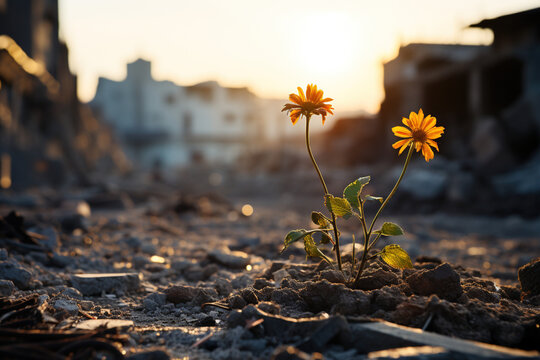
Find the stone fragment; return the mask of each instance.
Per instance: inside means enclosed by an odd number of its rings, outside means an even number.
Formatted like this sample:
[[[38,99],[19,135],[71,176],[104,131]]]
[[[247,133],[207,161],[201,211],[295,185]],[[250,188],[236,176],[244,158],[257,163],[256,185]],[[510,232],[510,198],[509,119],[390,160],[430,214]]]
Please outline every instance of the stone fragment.
[[[381,269],[377,269],[376,271],[369,272],[362,276],[356,284],[356,288],[362,290],[372,290],[381,288],[386,285],[399,284],[399,278],[395,273]]]
[[[78,314],[79,308],[77,302],[73,300],[59,299],[57,300],[56,300],[53,307],[58,311],[64,311],[68,313],[69,315],[74,316]]]
[[[518,278],[521,285],[522,293],[526,296],[532,296],[540,294],[540,258],[536,258],[536,259],[518,269]]]
[[[12,295],[16,289],[14,284],[13,281],[9,280],[0,280],[0,296],[5,297]]]
[[[94,330],[101,327],[104,327],[108,329],[117,328],[129,327],[133,326],[134,322],[130,320],[110,319],[93,319],[91,320],[86,320],[79,323],[75,328],[82,330]]]
[[[152,350],[148,351],[145,351],[134,354],[125,358],[125,360],[169,360],[171,359],[170,355],[165,351],[167,350]]]
[[[442,298],[450,300],[456,300],[463,292],[460,282],[460,277],[456,271],[447,263],[444,263],[431,270],[424,270],[418,271],[409,276],[405,279],[415,294],[427,296],[433,294],[435,294]]]
[[[325,270],[323,270],[320,274],[320,279],[325,279],[331,283],[346,283],[346,280],[344,275],[341,271],[329,269]]]
[[[0,279],[10,280],[20,289],[24,290],[29,289],[32,279],[32,274],[27,270],[15,262],[5,261],[0,263]]]
[[[175,304],[182,303],[186,303],[192,301],[196,294],[196,288],[189,286],[172,286],[165,290],[166,300]]]
[[[308,306],[310,312],[316,313],[323,311],[342,314],[343,315],[357,315],[365,313],[369,310],[371,296],[363,291],[350,289],[343,284],[332,284],[326,280],[322,280],[317,282],[307,282],[305,288],[301,289],[299,293],[300,296]]]
[[[246,267],[250,263],[250,259],[249,255],[244,252],[240,251],[231,251],[227,248],[211,250],[208,254],[208,258],[213,261],[233,269],[241,269]]]
[[[133,292],[138,290],[140,286],[139,273],[88,273],[86,274],[76,274],[71,276],[71,280],[73,287],[77,288],[84,296],[91,296],[100,295],[103,293],[112,293],[119,294],[127,292]]]
[[[64,296],[74,299],[78,299],[78,300],[82,299],[82,295],[80,291],[74,288],[70,287],[69,287],[64,290],[63,290],[61,294]]]
[[[186,303],[190,303],[196,305],[201,305],[205,303],[214,301],[217,297],[217,292],[215,289],[205,288],[201,288],[189,286],[172,286],[165,290],[166,300],[174,304]]]

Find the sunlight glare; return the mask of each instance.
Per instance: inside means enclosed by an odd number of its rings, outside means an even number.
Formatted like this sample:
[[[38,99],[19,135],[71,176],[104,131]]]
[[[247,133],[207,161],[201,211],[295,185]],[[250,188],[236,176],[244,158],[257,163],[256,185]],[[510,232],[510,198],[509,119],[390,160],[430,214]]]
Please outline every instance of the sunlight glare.
[[[351,21],[344,13],[318,13],[307,15],[302,19],[296,23],[297,28],[294,33],[299,34],[299,38],[295,39],[299,44],[298,53],[302,54],[300,59],[303,65],[310,71],[320,74],[336,74],[344,72],[351,69],[352,65],[352,48],[354,33]]]

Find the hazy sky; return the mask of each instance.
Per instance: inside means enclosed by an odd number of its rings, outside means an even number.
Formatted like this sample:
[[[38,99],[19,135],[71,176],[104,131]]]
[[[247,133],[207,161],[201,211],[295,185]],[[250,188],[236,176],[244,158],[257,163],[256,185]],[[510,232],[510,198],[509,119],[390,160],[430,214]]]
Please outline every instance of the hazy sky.
[[[154,79],[171,80],[182,86],[208,80],[216,80],[226,86],[247,86],[261,97],[284,98],[298,86],[314,82],[335,100],[334,105],[337,111],[365,110],[376,112],[383,97],[382,78],[382,63],[396,56],[400,44],[414,42],[471,43],[489,44],[493,36],[489,31],[464,28],[483,19],[540,6],[540,0],[321,0],[265,0],[60,0],[60,32],[69,45],[71,69],[79,75],[79,95],[86,102],[93,98],[99,76],[120,80],[125,78],[125,64],[141,57],[152,61]]]

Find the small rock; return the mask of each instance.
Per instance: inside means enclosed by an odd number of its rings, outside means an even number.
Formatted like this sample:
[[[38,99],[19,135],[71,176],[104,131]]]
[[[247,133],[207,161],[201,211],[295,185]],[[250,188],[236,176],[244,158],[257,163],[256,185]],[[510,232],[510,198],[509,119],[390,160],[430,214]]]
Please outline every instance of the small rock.
[[[147,256],[141,255],[134,255],[131,261],[135,269],[140,269],[144,268],[147,264],[150,264],[150,260]]]
[[[157,292],[150,294],[144,298],[154,301],[157,304],[161,306],[165,305],[166,304],[167,296],[165,293],[160,293]]]
[[[413,291],[416,294],[425,296],[435,294],[442,298],[449,300],[456,300],[463,292],[460,282],[460,278],[458,274],[448,263],[444,263],[431,270],[422,270],[416,272],[405,279]]]
[[[61,293],[62,295],[70,298],[75,299],[81,300],[82,299],[82,295],[80,291],[74,288],[70,287],[68,287]]]
[[[20,289],[24,290],[29,289],[32,281],[32,274],[27,270],[15,262],[3,261],[5,262],[0,263],[0,279],[10,280]]]
[[[13,281],[9,280],[0,280],[0,296],[3,297],[11,296],[16,289],[14,284]]]
[[[231,308],[236,309],[240,309],[244,308],[247,304],[247,302],[239,295],[233,295],[228,299],[228,303]]]
[[[60,300],[56,300],[53,307],[58,311],[64,311],[68,313],[69,315],[74,316],[78,314],[79,309],[78,305],[76,301],[72,300],[58,299]]]
[[[231,282],[226,279],[221,278],[217,278],[219,279],[216,279],[214,284],[215,288],[219,295],[223,296],[227,296],[233,291],[233,287],[231,284]]]
[[[63,268],[71,265],[74,264],[74,260],[72,257],[55,253],[54,253],[50,260],[51,265],[56,267]]]
[[[386,285],[399,284],[399,279],[397,275],[393,272],[387,271],[380,269],[375,269],[377,270],[364,274],[359,280],[356,284],[356,288],[362,290],[372,290],[381,288]]]
[[[42,240],[40,237],[39,242],[48,250],[53,251],[57,249],[60,244],[59,236],[55,228],[51,227],[47,227],[43,228],[30,228],[29,231],[45,236]]]
[[[148,242],[141,245],[140,250],[144,253],[151,255],[155,255],[158,251],[157,247],[151,243]]]
[[[279,315],[281,310],[280,306],[277,304],[272,302],[268,302],[264,301],[257,304],[257,308],[267,313],[274,315]]]
[[[171,359],[168,353],[164,350],[154,350],[150,351],[146,351],[134,354],[124,359],[127,360],[169,360]]]
[[[254,283],[253,286],[254,289],[260,290],[266,287],[273,287],[274,284],[266,279],[264,278],[257,278]]]
[[[528,264],[521,267],[518,271],[518,278],[521,285],[522,293],[526,296],[532,296],[540,294],[540,258],[537,258]]]
[[[59,220],[63,231],[67,233],[72,233],[75,229],[80,229],[87,232],[88,226],[88,220],[83,216],[79,214],[71,214],[69,215],[62,216]]]
[[[314,353],[310,355],[292,346],[282,345],[273,351],[271,359],[274,360],[313,360],[324,359],[323,355],[319,353]]]
[[[157,303],[150,299],[146,298],[144,299],[143,300],[143,305],[146,311],[151,312],[157,310],[159,306]]]
[[[8,259],[8,253],[6,249],[4,248],[0,248],[0,261],[4,261]]]
[[[196,288],[189,286],[173,286],[165,290],[166,300],[175,304],[184,303],[190,302],[195,297],[196,293]]]
[[[273,278],[275,282],[276,287],[280,287],[281,283],[286,277],[290,276],[289,272],[287,272],[287,270],[283,268],[280,269],[272,273]]]
[[[205,327],[216,326],[216,322],[212,316],[208,316],[208,315],[200,319],[195,323],[195,326]]]
[[[466,288],[465,293],[469,299],[477,299],[482,301],[486,303],[498,303],[500,299],[499,295],[493,292],[491,292],[483,288],[475,286],[471,286]]]
[[[345,283],[346,281],[345,277],[342,272],[337,270],[327,269],[328,270],[323,270],[320,274],[320,279],[325,279],[329,281],[331,283]]]
[[[188,286],[172,286],[165,290],[166,300],[174,304],[186,303],[190,303],[194,305],[201,305],[205,303],[214,301],[218,295],[216,290],[208,288],[203,288]]]
[[[89,274],[78,274],[70,276],[73,287],[77,288],[83,295],[88,296],[100,295],[102,293],[112,292],[118,294],[122,292],[138,291],[140,284],[139,273],[91,273]]]
[[[249,255],[244,252],[240,251],[230,251],[227,247],[222,249],[217,249],[213,250],[208,253],[208,258],[213,261],[233,269],[241,269],[246,267],[250,263],[250,259]]]

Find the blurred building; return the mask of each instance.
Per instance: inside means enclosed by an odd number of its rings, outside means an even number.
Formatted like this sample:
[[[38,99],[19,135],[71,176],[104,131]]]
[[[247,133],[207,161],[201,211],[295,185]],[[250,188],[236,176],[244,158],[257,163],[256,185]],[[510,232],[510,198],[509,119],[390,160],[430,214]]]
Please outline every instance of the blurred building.
[[[23,188],[39,185],[61,185],[71,178],[87,184],[90,180],[90,172],[101,166],[108,168],[125,165],[120,149],[116,146],[111,131],[95,118],[88,107],[81,104],[76,93],[77,79],[69,69],[67,46],[58,38],[58,4],[56,0],[0,0],[0,184],[2,188]]]
[[[129,156],[137,165],[145,167],[164,167],[179,166],[194,163],[220,163],[229,164],[239,156],[249,152],[280,136],[280,129],[285,127],[287,115],[279,113],[280,109],[275,102],[259,98],[246,88],[223,87],[213,80],[190,86],[181,86],[169,81],[158,81],[152,78],[150,62],[139,59],[127,65],[127,77],[120,82],[100,77],[95,97],[90,104],[116,131],[120,137]],[[269,112],[270,105],[277,107]]]
[[[540,8],[529,10],[482,21],[470,27],[490,29],[495,36],[491,46],[480,46],[428,44],[410,44],[401,48],[397,57],[384,65],[384,81],[385,97],[379,114],[384,124],[384,133],[391,134],[389,129],[403,117],[420,108],[438,118],[440,124],[446,127],[444,141],[440,142],[441,151],[449,158],[471,162],[476,168],[491,172],[507,171],[526,161],[540,149]]]

